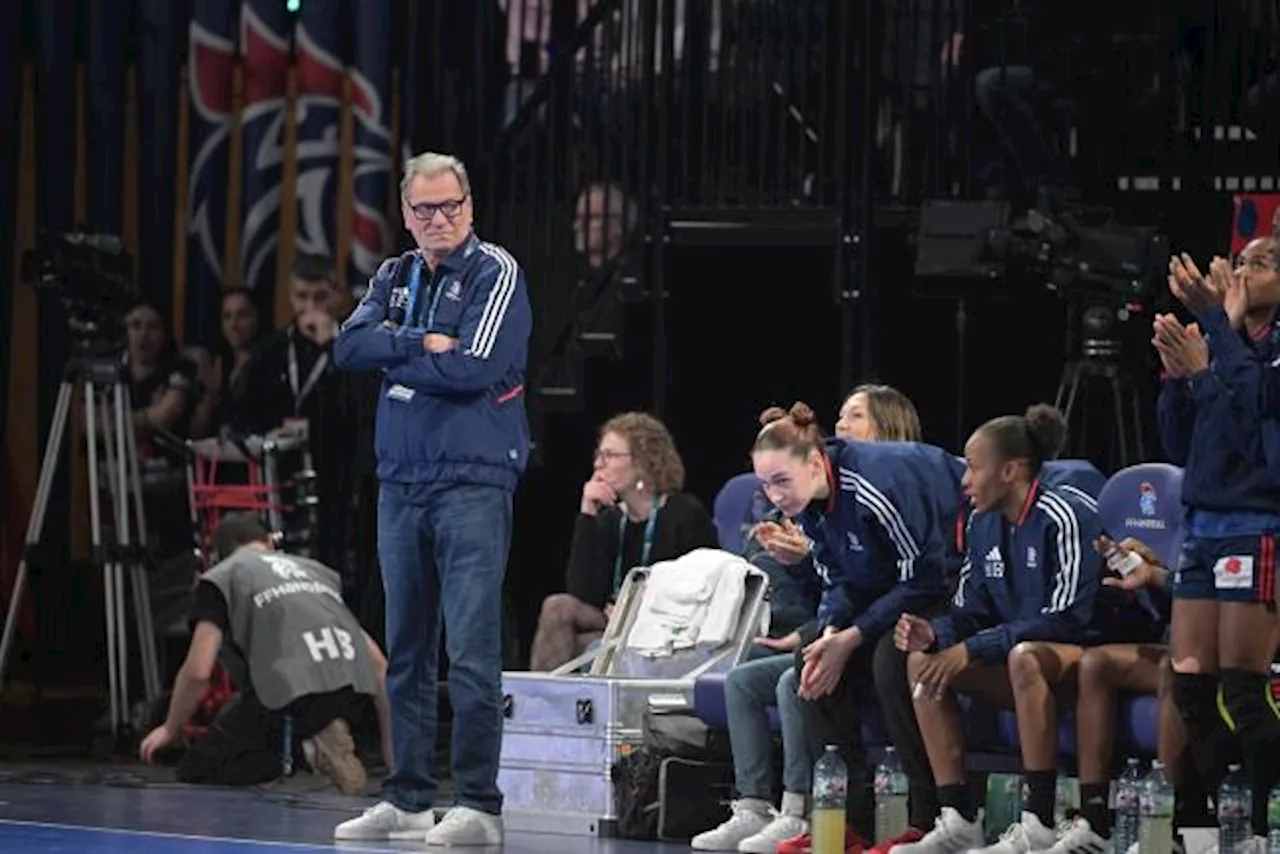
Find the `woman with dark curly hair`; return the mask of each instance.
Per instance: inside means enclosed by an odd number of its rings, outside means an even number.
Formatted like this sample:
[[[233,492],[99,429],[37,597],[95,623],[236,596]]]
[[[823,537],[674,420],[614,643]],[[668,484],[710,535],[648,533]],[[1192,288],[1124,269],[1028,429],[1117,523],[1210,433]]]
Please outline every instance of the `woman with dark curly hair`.
[[[583,652],[603,631],[612,612],[612,604],[629,569],[677,558],[699,547],[718,548],[718,537],[708,511],[698,499],[682,491],[685,473],[683,462],[665,425],[649,414],[631,412],[615,416],[601,428],[592,477],[585,484],[570,551],[566,592],[552,595],[544,601],[531,653],[531,671],[553,670]]]

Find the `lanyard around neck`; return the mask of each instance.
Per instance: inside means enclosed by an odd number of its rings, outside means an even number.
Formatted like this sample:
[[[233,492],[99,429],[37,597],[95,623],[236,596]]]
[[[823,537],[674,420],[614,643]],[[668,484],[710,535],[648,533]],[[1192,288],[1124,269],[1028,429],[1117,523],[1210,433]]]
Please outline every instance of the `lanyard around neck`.
[[[652,503],[644,529],[641,556],[638,566],[648,566],[657,517],[663,497],[659,495],[654,495]],[[618,539],[613,578],[613,596],[617,595],[622,583],[624,542],[628,516],[624,511],[620,516],[618,527]]]
[[[328,365],[329,357],[328,352],[321,352],[311,370],[304,383],[300,386],[299,367],[294,337],[292,331],[289,338],[288,353],[288,379],[294,400],[296,414],[301,412],[302,404],[321,378]]]
[[[418,317],[418,299],[425,260],[420,256],[415,256],[413,269],[410,276],[408,311],[407,321],[409,325],[415,324]],[[439,302],[441,288],[435,285],[435,274],[428,272],[429,279],[428,290],[431,300],[423,328],[430,330],[434,322],[434,318]]]

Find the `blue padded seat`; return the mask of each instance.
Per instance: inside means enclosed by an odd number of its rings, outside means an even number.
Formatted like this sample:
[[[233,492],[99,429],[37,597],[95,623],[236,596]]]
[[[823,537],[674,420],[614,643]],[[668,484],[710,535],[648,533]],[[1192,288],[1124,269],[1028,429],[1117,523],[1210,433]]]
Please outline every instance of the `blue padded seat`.
[[[753,473],[745,473],[733,477],[724,484],[713,501],[713,518],[721,548],[733,554],[741,554],[744,547],[745,534],[755,494],[761,482]]]
[[[1154,758],[1157,754],[1159,705],[1157,697],[1152,695],[1133,695],[1122,698],[1118,721],[1118,733],[1121,748],[1129,755],[1145,758]]]
[[[1158,701],[1154,695],[1127,695],[1121,697],[1116,722],[1117,756],[1133,756],[1146,759],[1156,757],[1157,739]],[[1074,757],[1077,752],[1075,710],[1067,710],[1059,716],[1058,735],[1059,752],[1064,756]],[[1002,748],[1016,753],[1019,745],[1016,717],[1012,711],[1002,711],[998,713],[999,735]]]
[[[1164,463],[1145,463],[1123,469],[1111,477],[1098,495],[1099,516],[1107,532],[1116,540],[1132,536],[1149,546],[1168,567],[1176,567],[1185,532],[1181,496],[1183,469]]]
[[[722,728],[727,728],[727,714],[724,688],[726,677],[724,673],[704,674],[696,679],[694,690],[694,709],[699,718],[710,726]],[[771,727],[777,728],[776,715],[771,721]]]

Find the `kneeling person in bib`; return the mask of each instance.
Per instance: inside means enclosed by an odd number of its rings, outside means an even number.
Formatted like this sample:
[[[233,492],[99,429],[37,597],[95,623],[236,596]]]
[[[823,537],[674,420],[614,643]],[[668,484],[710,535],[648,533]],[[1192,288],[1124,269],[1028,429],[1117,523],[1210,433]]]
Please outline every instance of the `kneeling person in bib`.
[[[248,676],[238,695],[222,708],[207,733],[193,740],[175,772],[181,782],[220,785],[255,785],[276,779],[303,763],[330,778],[345,794],[364,789],[367,773],[356,754],[347,719],[358,714],[366,696],[371,696],[377,709],[385,757],[389,731],[384,682],[385,658],[341,600],[338,574],[315,561],[276,551],[264,526],[251,514],[230,514],[220,523],[212,539],[215,553],[225,558],[203,575],[197,585],[192,616],[193,634],[187,656],[175,680],[166,720],[145,737],[139,750],[144,761],[154,762],[157,752],[183,742],[185,725],[201,700],[221,651]]]

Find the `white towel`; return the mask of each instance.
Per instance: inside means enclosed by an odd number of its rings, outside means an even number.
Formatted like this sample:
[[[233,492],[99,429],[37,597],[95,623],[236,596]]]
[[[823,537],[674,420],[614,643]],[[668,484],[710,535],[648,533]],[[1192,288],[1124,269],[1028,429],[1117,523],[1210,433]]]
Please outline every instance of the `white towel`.
[[[653,658],[701,644],[715,646],[728,641],[736,632],[738,618],[745,595],[745,582],[750,565],[739,556],[716,549],[698,549],[676,560],[661,562],[651,566],[636,618],[628,634],[626,647],[636,652]]]

